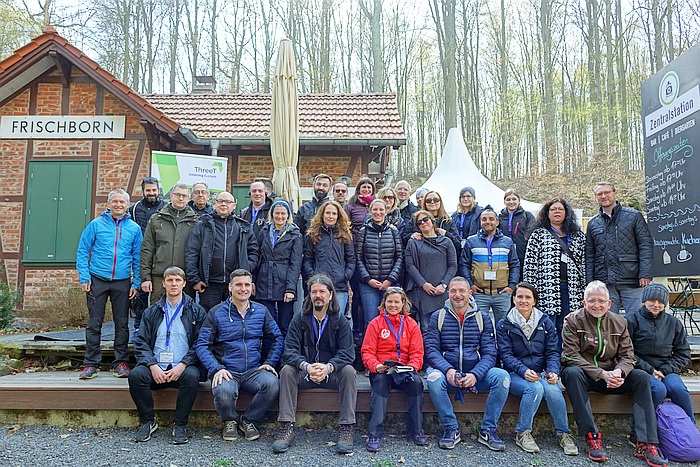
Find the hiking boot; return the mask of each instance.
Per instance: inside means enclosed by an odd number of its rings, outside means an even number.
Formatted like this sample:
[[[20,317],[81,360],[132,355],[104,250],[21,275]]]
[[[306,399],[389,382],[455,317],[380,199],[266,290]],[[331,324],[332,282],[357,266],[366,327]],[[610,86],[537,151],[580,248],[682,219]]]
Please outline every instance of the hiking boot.
[[[573,456],[578,455],[579,451],[577,446],[571,434],[567,433],[563,433],[560,438],[559,446],[563,448],[565,455]]]
[[[426,446],[428,443],[427,437],[422,430],[419,433],[411,437],[410,437],[414,443],[418,446]]]
[[[189,440],[187,432],[185,426],[175,425],[172,432],[173,438],[173,444],[176,445],[187,444]]]
[[[649,466],[654,467],[667,467],[668,460],[663,458],[659,452],[657,446],[651,443],[637,442],[636,447],[634,454],[637,457],[643,458]]]
[[[367,451],[372,452],[378,452],[380,449],[380,438],[370,437],[368,438],[367,447]]]
[[[447,428],[443,436],[439,441],[439,447],[443,449],[454,449],[455,446],[461,442],[461,432],[459,428]]]
[[[144,423],[141,425],[135,434],[133,440],[136,442],[146,442],[150,440],[153,433],[158,429],[158,425],[156,421],[152,419],[152,421]]]
[[[244,436],[246,440],[251,441],[256,440],[260,438],[260,434],[258,430],[253,423],[245,420],[241,414],[238,423],[238,429]]]
[[[586,449],[588,457],[592,460],[598,462],[603,462],[607,460],[607,454],[602,445],[602,437],[600,433],[594,434],[589,431],[586,435]]]
[[[531,453],[536,453],[540,452],[540,448],[536,443],[532,435],[531,430],[527,430],[521,433],[516,432],[515,441],[516,445],[518,446],[526,452]]]
[[[98,375],[98,371],[96,367],[92,366],[85,366],[82,370],[80,374],[79,379],[84,380],[96,378]]]
[[[289,447],[292,443],[294,438],[294,422],[280,422],[276,438],[272,446],[273,452],[278,453],[282,453],[287,451]]]
[[[225,424],[222,433],[222,439],[226,441],[233,441],[237,440],[238,436],[237,431],[237,422],[234,420],[229,420],[224,422]]]
[[[113,371],[113,376],[119,378],[128,378],[130,372],[130,368],[128,364],[124,362],[122,362],[115,366],[115,367]]]
[[[479,429],[478,441],[483,444],[493,451],[505,451],[505,444],[498,436],[495,429]]]
[[[348,454],[353,452],[354,428],[354,424],[341,424],[339,431],[339,438],[338,442],[336,446],[336,451],[341,454]]]

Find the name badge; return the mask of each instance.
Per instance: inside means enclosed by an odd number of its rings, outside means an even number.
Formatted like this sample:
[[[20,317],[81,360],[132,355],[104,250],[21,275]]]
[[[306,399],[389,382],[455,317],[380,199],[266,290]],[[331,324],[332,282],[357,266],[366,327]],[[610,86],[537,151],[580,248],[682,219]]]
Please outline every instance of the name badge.
[[[484,279],[487,280],[496,280],[496,271],[485,271],[484,274]]]
[[[173,363],[174,361],[174,356],[173,352],[160,352],[159,361],[161,363]]]
[[[561,256],[561,262],[564,263],[569,263],[569,258],[566,254],[562,253]]]

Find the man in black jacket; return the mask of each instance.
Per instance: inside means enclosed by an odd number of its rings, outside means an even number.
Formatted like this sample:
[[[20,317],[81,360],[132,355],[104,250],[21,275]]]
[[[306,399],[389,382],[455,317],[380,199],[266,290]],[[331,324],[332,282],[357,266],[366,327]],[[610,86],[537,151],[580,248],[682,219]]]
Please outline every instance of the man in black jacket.
[[[273,201],[266,195],[264,182],[259,181],[250,184],[250,191],[251,201],[248,207],[241,210],[240,217],[251,223],[256,238],[260,230],[267,224],[269,211]]]
[[[336,449],[339,454],[352,453],[357,393],[356,373],[352,365],[355,355],[352,332],[349,322],[340,312],[332,280],[322,273],[311,277],[308,282],[310,292],[304,300],[302,314],[296,314],[292,320],[285,341],[284,352],[282,358],[283,367],[280,373],[279,413],[278,417],[279,427],[278,434],[272,448],[275,453],[286,452],[293,440],[298,388],[327,388],[339,390],[340,406],[340,434]]]
[[[312,199],[302,205],[299,209],[294,218],[294,222],[299,228],[302,234],[305,235],[311,220],[323,203],[329,199],[329,193],[332,183],[332,179],[329,175],[323,174],[319,174],[315,176],[313,185],[314,195]]]
[[[163,286],[166,292],[162,298],[144,311],[142,323],[134,343],[134,351],[138,364],[130,373],[128,381],[131,396],[136,406],[141,425],[134,437],[135,442],[147,442],[158,427],[154,414],[154,404],[151,390],[172,387],[178,388],[173,430],[174,444],[184,444],[188,442],[188,436],[185,428],[198,391],[198,383],[204,379],[195,351],[195,345],[201,325],[205,317],[205,310],[188,296],[182,293],[186,283],[185,272],[176,265],[165,270],[163,280]]]
[[[609,310],[619,314],[621,304],[628,314],[638,309],[641,302],[642,290],[652,281],[652,256],[653,240],[647,224],[640,212],[632,208],[622,207],[616,199],[616,190],[611,182],[603,181],[597,184],[594,190],[597,201],[600,207],[599,213],[590,220],[587,227],[585,253],[586,271],[586,283],[596,280],[604,282],[607,286],[612,304]]]
[[[205,214],[194,228],[188,239],[185,260],[188,281],[194,285],[194,289],[200,293],[200,304],[207,310],[227,299],[229,295],[228,285],[231,272],[237,269],[252,270],[257,265],[259,252],[257,240],[253,233],[252,225],[243,219],[232,214],[237,204],[232,194],[228,192],[221,192],[217,197],[214,206],[215,214]]]

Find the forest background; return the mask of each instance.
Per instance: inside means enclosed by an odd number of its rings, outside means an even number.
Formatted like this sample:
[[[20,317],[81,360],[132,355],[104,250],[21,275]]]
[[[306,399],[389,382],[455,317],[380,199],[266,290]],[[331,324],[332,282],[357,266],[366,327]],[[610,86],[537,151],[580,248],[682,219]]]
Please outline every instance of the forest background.
[[[416,185],[425,180],[438,163],[449,128],[460,127],[471,156],[483,173],[502,188],[515,187],[528,199],[538,201],[554,196],[564,196],[590,216],[596,209],[592,189],[597,180],[613,180],[624,203],[645,210],[640,84],[700,39],[700,0],[93,0],[87,3],[70,0],[0,0],[0,58],[6,57],[49,25],[133,89],[143,94],[190,92],[195,75],[214,75],[218,92],[270,93],[278,40],[288,36],[295,46],[300,93],[344,93],[395,92],[408,144],[392,154],[391,167],[395,179],[406,178]]]

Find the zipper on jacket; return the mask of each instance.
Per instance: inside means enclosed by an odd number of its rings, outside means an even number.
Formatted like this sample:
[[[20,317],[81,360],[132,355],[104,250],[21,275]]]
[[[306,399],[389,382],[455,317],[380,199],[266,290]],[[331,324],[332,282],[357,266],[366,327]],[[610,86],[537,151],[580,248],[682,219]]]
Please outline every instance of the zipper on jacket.
[[[246,373],[248,370],[248,351],[246,341],[246,332],[245,319],[242,315],[241,317],[242,323],[242,341],[244,346],[245,368]]]
[[[113,251],[113,260],[111,276],[111,280],[114,280],[116,271],[117,263],[117,251],[119,239],[121,235],[121,227],[118,220],[114,219],[115,229],[115,235]]]
[[[599,343],[598,346],[598,350],[594,356],[593,358],[595,366],[599,367],[598,360],[599,357],[602,356],[603,352],[603,341],[600,326],[602,320],[602,316],[601,318],[597,318],[597,334]]]
[[[224,278],[225,283],[226,281],[226,263],[227,253],[228,235],[228,231],[227,226],[228,218],[224,218],[224,238],[223,253],[222,270],[222,274]]]

